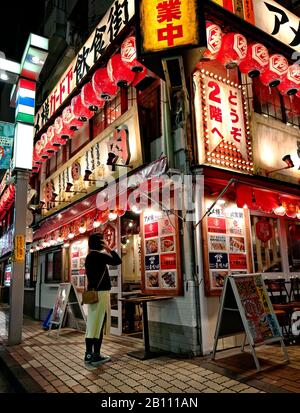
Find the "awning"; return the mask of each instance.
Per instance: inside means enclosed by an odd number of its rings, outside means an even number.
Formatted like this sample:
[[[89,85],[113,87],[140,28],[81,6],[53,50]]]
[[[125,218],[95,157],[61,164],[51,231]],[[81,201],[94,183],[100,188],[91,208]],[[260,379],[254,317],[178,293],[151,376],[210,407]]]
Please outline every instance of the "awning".
[[[105,214],[107,207],[113,209],[112,205],[116,205],[116,198],[119,204],[119,198],[122,203],[119,207],[124,210],[126,209],[126,203],[129,193],[135,190],[135,182],[139,184],[140,189],[144,191],[154,188],[162,184],[159,178],[167,171],[167,157],[164,156],[146,166],[135,171],[126,179],[121,178],[118,182],[118,190],[117,192],[108,186],[108,187],[99,191],[79,202],[73,204],[69,207],[61,211],[58,211],[55,215],[48,218],[41,222],[39,228],[35,230],[33,240],[35,241],[42,238],[49,237],[50,234],[62,229],[63,226],[70,225],[78,226],[74,224],[87,216],[94,219],[99,212]],[[132,188],[128,187],[129,184]]]
[[[284,192],[267,189],[258,188],[254,186],[237,183],[236,186],[236,198],[237,206],[241,208],[245,206],[252,210],[261,210],[262,212],[271,213],[273,212],[278,215],[286,215],[291,218],[296,218],[298,213],[300,214],[300,197],[296,197],[285,193]]]

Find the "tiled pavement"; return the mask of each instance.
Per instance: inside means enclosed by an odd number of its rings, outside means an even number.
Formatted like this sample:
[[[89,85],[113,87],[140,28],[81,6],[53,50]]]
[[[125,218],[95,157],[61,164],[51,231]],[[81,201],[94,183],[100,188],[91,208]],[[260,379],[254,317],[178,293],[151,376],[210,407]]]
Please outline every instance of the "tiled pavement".
[[[7,330],[7,310],[0,310],[0,364],[5,363],[27,392],[70,393],[225,393],[299,392],[300,387],[300,347],[289,348],[289,353],[292,361],[289,366],[282,366],[257,374],[246,358],[237,369],[234,356],[215,362],[199,357],[191,359],[185,359],[170,355],[142,361],[128,356],[127,352],[142,347],[142,341],[130,338],[109,337],[104,339],[103,348],[103,353],[111,355],[111,361],[97,368],[85,366],[83,362],[84,350],[84,333],[69,329],[62,329],[59,338],[54,330],[49,334],[41,328],[41,323],[25,318],[24,323],[22,344],[10,347],[6,346]],[[268,357],[268,363],[277,362],[277,355],[279,348],[270,347],[258,354]]]

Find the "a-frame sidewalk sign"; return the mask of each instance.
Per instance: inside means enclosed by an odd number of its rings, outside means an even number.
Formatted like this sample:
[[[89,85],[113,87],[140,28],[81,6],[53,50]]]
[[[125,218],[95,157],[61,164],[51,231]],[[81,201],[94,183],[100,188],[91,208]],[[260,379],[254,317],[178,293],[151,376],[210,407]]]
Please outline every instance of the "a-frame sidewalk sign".
[[[254,359],[257,370],[260,370],[260,365],[256,353],[255,348],[262,345],[271,343],[280,342],[284,357],[284,361],[289,361],[288,354],[283,339],[282,333],[265,285],[261,274],[245,274],[241,275],[229,275],[225,280],[225,284],[223,288],[215,333],[212,359],[215,359],[218,341],[218,339],[241,334],[245,334],[241,350],[243,351],[247,339],[249,345]]]
[[[76,290],[72,283],[61,283],[58,289],[54,305],[53,310],[49,324],[49,334],[54,326],[55,327],[58,335],[59,335],[61,328],[66,326],[74,328],[80,330],[85,329],[86,317],[82,307],[79,301],[79,298]]]

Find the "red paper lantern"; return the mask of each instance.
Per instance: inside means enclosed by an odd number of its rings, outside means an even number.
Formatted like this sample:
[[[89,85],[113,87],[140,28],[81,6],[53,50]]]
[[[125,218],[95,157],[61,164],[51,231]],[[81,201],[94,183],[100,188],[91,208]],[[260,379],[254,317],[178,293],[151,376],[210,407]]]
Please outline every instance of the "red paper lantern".
[[[47,135],[46,152],[50,152],[48,153],[53,154],[58,151],[59,151],[61,144],[57,142],[54,142],[53,137],[54,139],[54,130],[53,126],[52,126],[48,128],[46,134]]]
[[[69,105],[63,110],[62,115],[62,119],[65,126],[71,130],[74,131],[78,130],[83,124],[83,122],[77,119],[74,113],[73,112],[72,107]]]
[[[257,222],[255,226],[255,227],[257,238],[263,242],[266,242],[273,238],[273,232],[271,224],[264,218],[263,218]]]
[[[54,127],[55,135],[60,137],[62,139],[66,140],[69,138],[71,138],[74,133],[74,130],[70,130],[68,126],[69,125],[64,124],[63,120],[61,116],[60,116],[56,118],[54,122]]]
[[[294,64],[289,66],[287,72],[284,76],[278,88],[281,94],[286,95],[293,95],[297,93],[300,89],[300,66],[296,64]]]
[[[37,146],[37,151],[38,155],[42,161],[43,162],[45,162],[50,156],[50,152],[49,154],[46,150],[47,141],[47,137],[46,133],[44,133],[36,144]]]
[[[267,48],[263,44],[257,43],[251,44],[253,45],[248,45],[246,58],[240,63],[239,68],[241,72],[247,74],[251,78],[257,77],[261,73],[263,72],[264,68],[268,65],[269,61],[269,54]]]
[[[81,100],[83,105],[90,110],[95,112],[103,107],[105,103],[105,100],[98,98],[95,92],[91,82],[86,83],[81,90]]]
[[[207,49],[202,56],[206,59],[212,60],[216,58],[217,55],[220,51],[222,43],[222,37],[223,35],[221,30],[219,26],[211,22],[206,22],[206,27],[207,45]]]
[[[110,58],[107,65],[107,69],[108,75],[111,81],[114,84],[120,87],[128,87],[133,81],[135,76],[133,72],[126,66],[122,60],[121,54],[117,53]]]
[[[38,152],[37,151],[37,145],[35,145],[33,149],[33,165],[37,165],[42,163],[41,159]]]
[[[59,150],[61,146],[66,144],[66,139],[62,139],[59,135],[56,134],[56,130],[53,124],[47,129],[48,140],[50,140],[53,146],[58,147]]]
[[[99,99],[107,100],[111,100],[117,95],[118,91],[118,87],[113,83],[112,82],[108,74],[108,70],[106,68],[102,68],[97,70],[94,74],[92,78],[92,86],[94,91],[96,95]],[[132,72],[130,73],[134,76]]]
[[[122,62],[134,72],[142,72],[145,70],[145,66],[140,63],[136,58],[136,40],[134,36],[129,36],[131,37],[126,38],[124,42],[122,43],[121,48],[121,56]]]
[[[235,67],[240,64],[242,60],[246,58],[247,50],[247,40],[242,34],[238,33],[233,33],[231,32],[224,35],[222,39],[222,44],[219,52],[216,57],[216,58],[225,68],[230,69]]]
[[[74,114],[80,121],[84,122],[93,117],[94,113],[92,110],[88,109],[88,107],[84,106],[81,99],[81,95],[80,94],[76,96],[71,100],[71,106]]]
[[[261,82],[265,85],[268,86],[273,87],[278,86],[281,82],[288,69],[288,63],[285,57],[279,54],[275,54],[270,56],[269,61],[269,65],[264,68],[263,72],[260,77]]]

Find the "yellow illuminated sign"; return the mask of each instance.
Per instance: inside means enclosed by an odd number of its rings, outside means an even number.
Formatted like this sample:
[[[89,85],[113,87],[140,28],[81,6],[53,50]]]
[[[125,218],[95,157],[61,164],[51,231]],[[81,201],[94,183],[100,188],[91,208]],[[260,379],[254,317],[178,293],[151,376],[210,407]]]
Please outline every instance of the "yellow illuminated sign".
[[[24,262],[25,256],[25,239],[24,235],[17,235],[15,236],[14,249],[14,260],[17,262]]]
[[[140,3],[140,21],[143,53],[148,53],[161,51],[176,47],[193,45],[196,46],[199,44],[199,32],[198,13],[197,0],[174,0],[170,1],[158,0],[142,0]]]

